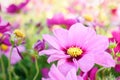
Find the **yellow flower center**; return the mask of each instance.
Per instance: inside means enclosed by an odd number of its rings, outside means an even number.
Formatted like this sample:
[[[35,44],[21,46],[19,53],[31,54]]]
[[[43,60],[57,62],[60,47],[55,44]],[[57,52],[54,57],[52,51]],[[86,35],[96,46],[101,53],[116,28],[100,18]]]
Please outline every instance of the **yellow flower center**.
[[[79,48],[77,47],[71,47],[67,50],[67,54],[68,54],[72,57],[77,57],[81,55],[83,51]]]
[[[92,15],[88,14],[84,15],[84,17],[86,21],[91,21],[89,22],[93,21],[93,19]]]
[[[8,48],[8,46],[4,44],[1,44],[0,46],[1,50],[6,51]]]
[[[24,38],[25,37],[25,33],[24,35],[20,30],[16,29],[15,31],[14,29],[14,34],[19,38]]]

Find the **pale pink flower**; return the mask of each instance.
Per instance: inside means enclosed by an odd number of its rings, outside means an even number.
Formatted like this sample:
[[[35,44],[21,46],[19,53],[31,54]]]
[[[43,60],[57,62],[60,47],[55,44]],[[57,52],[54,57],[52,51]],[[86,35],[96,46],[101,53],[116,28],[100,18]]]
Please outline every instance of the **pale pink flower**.
[[[64,75],[64,73],[63,73],[53,64],[50,70],[49,74],[49,78],[42,78],[42,80],[82,80],[84,79],[80,76],[77,76],[76,72],[77,73],[75,69],[74,68],[70,68],[72,69],[66,74],[68,75]]]
[[[72,25],[69,30],[62,29],[56,29],[53,31],[54,35],[55,36],[51,36],[47,34],[45,35],[43,35],[44,40],[50,44],[53,48],[52,49],[44,50],[39,53],[40,55],[44,54],[49,55],[48,61],[49,63],[54,61],[58,60],[58,64],[60,65],[67,65],[67,67],[63,70],[70,70],[71,68],[71,66],[76,67],[76,69],[80,68],[83,72],[87,72],[95,65],[93,64],[98,64],[105,67],[113,67],[115,66],[115,62],[110,54],[104,51],[108,48],[109,43],[108,38],[104,36],[98,35],[96,33],[91,27],[86,27],[83,25],[79,23],[75,23],[77,24]],[[63,66],[64,69],[65,66]]]
[[[15,64],[21,60],[21,58],[19,54],[18,53],[17,49],[15,48],[14,47],[12,52],[11,59],[11,64]],[[25,47],[22,45],[18,46],[17,47],[21,53],[25,51]],[[11,47],[7,48],[9,49],[3,54],[9,58],[10,54]]]

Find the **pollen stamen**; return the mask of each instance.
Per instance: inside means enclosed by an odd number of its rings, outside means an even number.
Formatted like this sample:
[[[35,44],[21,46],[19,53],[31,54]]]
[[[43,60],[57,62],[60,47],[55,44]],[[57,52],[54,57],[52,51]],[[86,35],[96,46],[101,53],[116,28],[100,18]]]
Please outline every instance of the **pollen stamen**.
[[[80,56],[83,52],[79,47],[71,47],[67,50],[67,54],[68,54],[72,57],[76,57]]]

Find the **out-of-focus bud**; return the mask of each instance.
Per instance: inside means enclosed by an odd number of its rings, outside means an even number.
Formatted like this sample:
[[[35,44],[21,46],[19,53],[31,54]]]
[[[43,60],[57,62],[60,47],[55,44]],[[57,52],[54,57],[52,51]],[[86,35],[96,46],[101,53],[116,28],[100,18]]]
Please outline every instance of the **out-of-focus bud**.
[[[120,52],[117,52],[116,55],[118,57],[120,57]]]
[[[116,64],[115,69],[116,72],[120,72],[120,64]]]
[[[11,36],[11,39],[10,40],[12,45],[17,45],[18,46],[19,45],[24,41],[25,35],[23,32],[17,29],[15,30],[14,31]]]
[[[42,75],[44,78],[48,78],[49,76],[48,75],[49,69],[47,68],[42,68],[41,71]]]
[[[116,42],[110,42],[109,47],[109,49],[113,49],[117,46]]]
[[[44,49],[45,47],[45,41],[44,40],[40,41],[42,40],[38,40],[34,45],[34,47],[33,47],[35,51],[39,52],[40,51]]]
[[[85,20],[91,22],[93,21],[93,19],[92,15],[88,14],[84,15]]]

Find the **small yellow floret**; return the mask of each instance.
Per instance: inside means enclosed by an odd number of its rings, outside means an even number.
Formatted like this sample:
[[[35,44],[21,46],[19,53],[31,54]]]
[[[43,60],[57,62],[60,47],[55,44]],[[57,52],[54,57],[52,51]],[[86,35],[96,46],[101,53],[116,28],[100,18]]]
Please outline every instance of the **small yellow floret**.
[[[15,31],[14,29],[14,34],[19,38],[24,38],[25,36],[25,34],[19,30],[17,28]]]
[[[3,51],[6,51],[8,48],[8,46],[4,44],[1,44],[0,47]]]
[[[80,56],[83,52],[80,48],[76,47],[71,47],[67,50],[67,54],[68,54],[72,57],[76,57]]]
[[[89,22],[93,21],[93,19],[92,15],[88,14],[84,15],[84,17],[86,21],[91,21]]]

